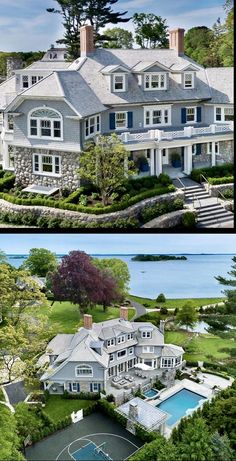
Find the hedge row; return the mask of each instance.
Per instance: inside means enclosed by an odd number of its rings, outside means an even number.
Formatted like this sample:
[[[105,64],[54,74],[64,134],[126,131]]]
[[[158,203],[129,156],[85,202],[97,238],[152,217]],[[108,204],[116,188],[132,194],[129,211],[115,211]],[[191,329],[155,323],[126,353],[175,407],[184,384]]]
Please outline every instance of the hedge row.
[[[234,173],[234,166],[231,162],[230,164],[217,165],[217,166],[203,168],[197,169],[193,169],[191,173],[191,178],[195,181],[200,182],[200,177],[201,173],[203,175],[207,178],[219,178],[228,176],[232,176]]]
[[[158,204],[156,204],[148,206],[141,211],[140,216],[141,221],[144,223],[148,222],[155,218],[167,213],[179,210],[184,208],[183,207],[184,203],[182,199],[175,199],[175,200]]]
[[[102,399],[98,401],[97,409],[104,414],[108,415],[110,418],[114,420],[122,426],[122,427],[126,427],[127,421],[127,420],[124,416],[117,412],[113,404],[112,404],[105,399]]]
[[[65,391],[62,396],[62,398],[71,400],[75,399],[76,400],[90,400],[95,401],[100,399],[100,393],[81,392],[74,394],[72,394],[67,391]]]
[[[211,185],[217,185],[233,183],[234,181],[234,176],[226,176],[219,178],[215,178],[209,177],[208,180]]]
[[[110,213],[123,210],[145,199],[176,191],[173,185],[168,186],[158,187],[154,189],[148,190],[122,201],[119,203],[115,203],[106,207],[101,207],[97,208],[88,206],[84,206],[71,203],[67,203],[67,199],[55,201],[48,198],[28,198],[30,199],[21,198],[5,193],[0,192],[0,198],[5,200],[11,203],[19,205],[34,206],[43,206],[56,208],[90,214],[96,214],[98,215],[106,213]]]
[[[151,442],[157,438],[158,436],[157,432],[148,431],[143,428],[138,424],[135,424],[135,435],[142,441],[146,443],[147,442]]]
[[[14,185],[15,180],[15,176],[12,174],[4,172],[3,176],[2,173],[3,170],[1,170],[0,183],[0,192],[4,191],[5,190],[10,190]]]
[[[38,430],[34,430],[34,434],[31,434],[31,439],[33,443],[34,443],[55,432],[58,430],[62,429],[69,426],[72,423],[71,416],[66,416],[56,423],[54,422],[42,411],[41,414],[45,423],[45,425],[42,429]]]

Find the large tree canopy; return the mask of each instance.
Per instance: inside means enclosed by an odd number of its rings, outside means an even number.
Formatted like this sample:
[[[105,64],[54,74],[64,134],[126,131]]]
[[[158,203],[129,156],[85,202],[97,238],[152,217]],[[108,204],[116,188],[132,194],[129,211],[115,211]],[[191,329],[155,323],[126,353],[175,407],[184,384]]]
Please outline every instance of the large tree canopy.
[[[103,41],[102,46],[104,48],[125,49],[129,49],[133,48],[133,43],[134,41],[132,32],[129,31],[122,28],[116,27],[115,27],[111,29],[106,29],[104,32],[104,37],[105,35],[108,39]]]
[[[120,290],[121,295],[124,296],[127,294],[128,290],[128,286],[130,279],[130,275],[129,271],[128,266],[125,262],[120,259],[116,258],[107,258],[101,259],[97,258],[93,258],[93,262],[96,266],[97,267],[102,270],[108,271],[111,275],[116,281]]]
[[[30,271],[31,275],[36,275],[40,277],[46,277],[47,273],[55,270],[58,263],[56,255],[48,249],[40,248],[32,248],[29,253],[28,258],[23,262],[22,268],[26,269]]]
[[[166,20],[161,18],[161,17],[151,13],[148,14],[144,13],[135,13],[133,17],[133,22],[135,26],[135,38],[138,45],[142,48],[168,48],[168,44],[167,31],[168,27],[166,23]]]
[[[117,24],[121,22],[128,22],[130,18],[124,18],[127,12],[116,12],[112,11],[112,5],[116,4],[118,0],[55,0],[59,8],[49,8],[46,10],[50,13],[60,14],[63,19],[63,25],[65,29],[64,38],[58,41],[58,43],[62,43],[66,45],[68,50],[69,56],[72,59],[76,59],[80,54],[80,27],[88,23],[93,26],[95,34],[95,40],[101,41],[103,37],[99,32],[101,28],[102,28],[108,24]]]
[[[187,303],[178,311],[178,312],[176,316],[176,322],[181,325],[185,326],[188,328],[192,328],[196,322],[198,318],[198,316],[194,307],[191,303],[191,302]]]
[[[226,295],[227,299],[225,303],[227,313],[229,313],[236,314],[236,259],[235,255],[232,259],[233,262],[231,271],[227,272],[230,277],[231,278],[222,277],[224,276],[219,276],[215,277],[218,282],[222,285],[231,287],[235,287],[235,289],[232,290],[228,289],[224,290],[224,294]]]
[[[214,34],[212,30],[205,26],[197,26],[189,29],[185,35],[184,39],[185,53],[197,62],[202,65],[208,65],[209,61],[209,45],[213,38]]]

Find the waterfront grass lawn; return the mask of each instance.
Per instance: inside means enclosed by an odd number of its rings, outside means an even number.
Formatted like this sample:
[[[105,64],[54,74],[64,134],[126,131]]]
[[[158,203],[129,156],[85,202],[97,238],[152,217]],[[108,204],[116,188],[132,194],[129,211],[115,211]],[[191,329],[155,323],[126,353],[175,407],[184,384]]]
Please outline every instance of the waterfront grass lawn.
[[[58,395],[49,395],[44,411],[53,421],[55,424],[65,417],[70,415],[74,411],[75,411],[96,405],[96,402],[89,400],[65,399]]]
[[[50,308],[45,307],[40,310],[41,314],[47,315],[49,319],[49,323],[53,326],[55,325],[55,333],[73,333],[77,331],[78,327],[83,326],[83,320],[80,314],[78,306],[76,306],[69,302],[60,302],[56,301]],[[88,309],[87,313],[93,315],[93,322],[101,322],[107,320],[113,319],[119,317],[119,308],[113,307],[108,307],[104,313],[103,307],[99,305],[93,308]],[[129,321],[135,314],[135,309],[130,308],[128,313],[129,315]]]
[[[223,301],[224,301],[225,297],[211,298],[192,298],[170,299],[166,299],[166,302],[162,303],[152,299],[148,298],[144,298],[136,296],[131,295],[128,297],[132,300],[144,305],[144,304],[148,304],[149,305],[144,307],[149,308],[157,308],[164,307],[168,309],[174,309],[176,308],[181,309],[184,305],[190,301],[193,305],[196,308],[200,308],[202,306],[210,305],[219,303]]]
[[[222,361],[226,360],[230,358],[230,354],[228,352],[224,352],[220,349],[227,348],[232,349],[234,346],[234,342],[230,339],[224,339],[214,335],[208,334],[200,334],[196,336],[191,333],[186,332],[182,330],[180,331],[165,331],[165,343],[175,344],[181,346],[186,350],[187,347],[187,351],[184,355],[184,359],[191,361],[205,361],[209,362],[214,361]]]

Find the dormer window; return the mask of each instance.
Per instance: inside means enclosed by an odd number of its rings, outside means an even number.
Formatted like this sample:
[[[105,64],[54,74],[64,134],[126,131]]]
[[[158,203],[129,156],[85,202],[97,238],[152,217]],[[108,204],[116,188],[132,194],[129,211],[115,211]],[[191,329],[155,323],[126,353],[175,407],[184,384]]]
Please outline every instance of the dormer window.
[[[143,338],[151,338],[151,331],[142,331],[141,336]]]
[[[144,89],[147,90],[153,90],[160,89],[165,90],[167,85],[167,75],[165,72],[164,74],[160,73],[153,73],[151,74],[145,74],[144,81]]]
[[[28,88],[29,86],[29,79],[28,75],[23,75],[22,78],[22,88]]]
[[[125,337],[123,334],[121,337],[120,335],[117,339],[117,343],[119,344],[125,342]]]
[[[125,74],[114,74],[113,77],[113,91],[116,92],[121,92],[125,91]]]
[[[115,344],[115,340],[113,338],[108,340],[107,341],[107,347],[109,347]]]
[[[194,88],[194,73],[192,72],[185,72],[184,75],[184,87],[185,89],[189,89]]]

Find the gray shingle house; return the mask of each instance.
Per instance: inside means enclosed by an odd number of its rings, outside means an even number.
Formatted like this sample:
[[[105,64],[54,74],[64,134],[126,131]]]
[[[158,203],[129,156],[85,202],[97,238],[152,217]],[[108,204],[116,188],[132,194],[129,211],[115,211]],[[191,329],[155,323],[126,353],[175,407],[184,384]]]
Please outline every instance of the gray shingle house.
[[[109,320],[99,323],[93,323],[91,315],[84,315],[84,325],[76,334],[59,334],[49,342],[46,353],[48,366],[40,381],[44,384],[44,390],[48,389],[50,393],[62,393],[66,390],[71,393],[83,392],[97,392],[103,390],[117,394],[122,393],[127,389],[136,388],[138,382],[147,382],[153,378],[182,367],[184,363],[182,357],[184,352],[182,348],[177,346],[164,344],[164,321],[158,328],[149,322],[134,322],[128,321],[128,311],[127,307],[120,307],[120,319]]]
[[[233,161],[233,68],[204,68],[185,55],[183,45],[184,29],[177,29],[170,31],[170,49],[95,49],[93,43],[93,31],[91,26],[83,26],[81,30],[81,57],[70,64],[66,59],[65,52],[61,49],[50,49],[41,60],[26,68],[15,71],[15,75],[0,85],[0,111],[1,153],[3,169],[15,171],[17,184],[27,186],[32,184],[73,189],[77,188],[79,184],[77,173],[80,153],[88,139],[95,138],[99,134],[117,133],[135,162],[141,156],[145,156],[149,162],[142,174],[159,174],[164,171],[169,172],[173,154],[179,154],[179,166],[176,170],[188,175],[193,168]]]

